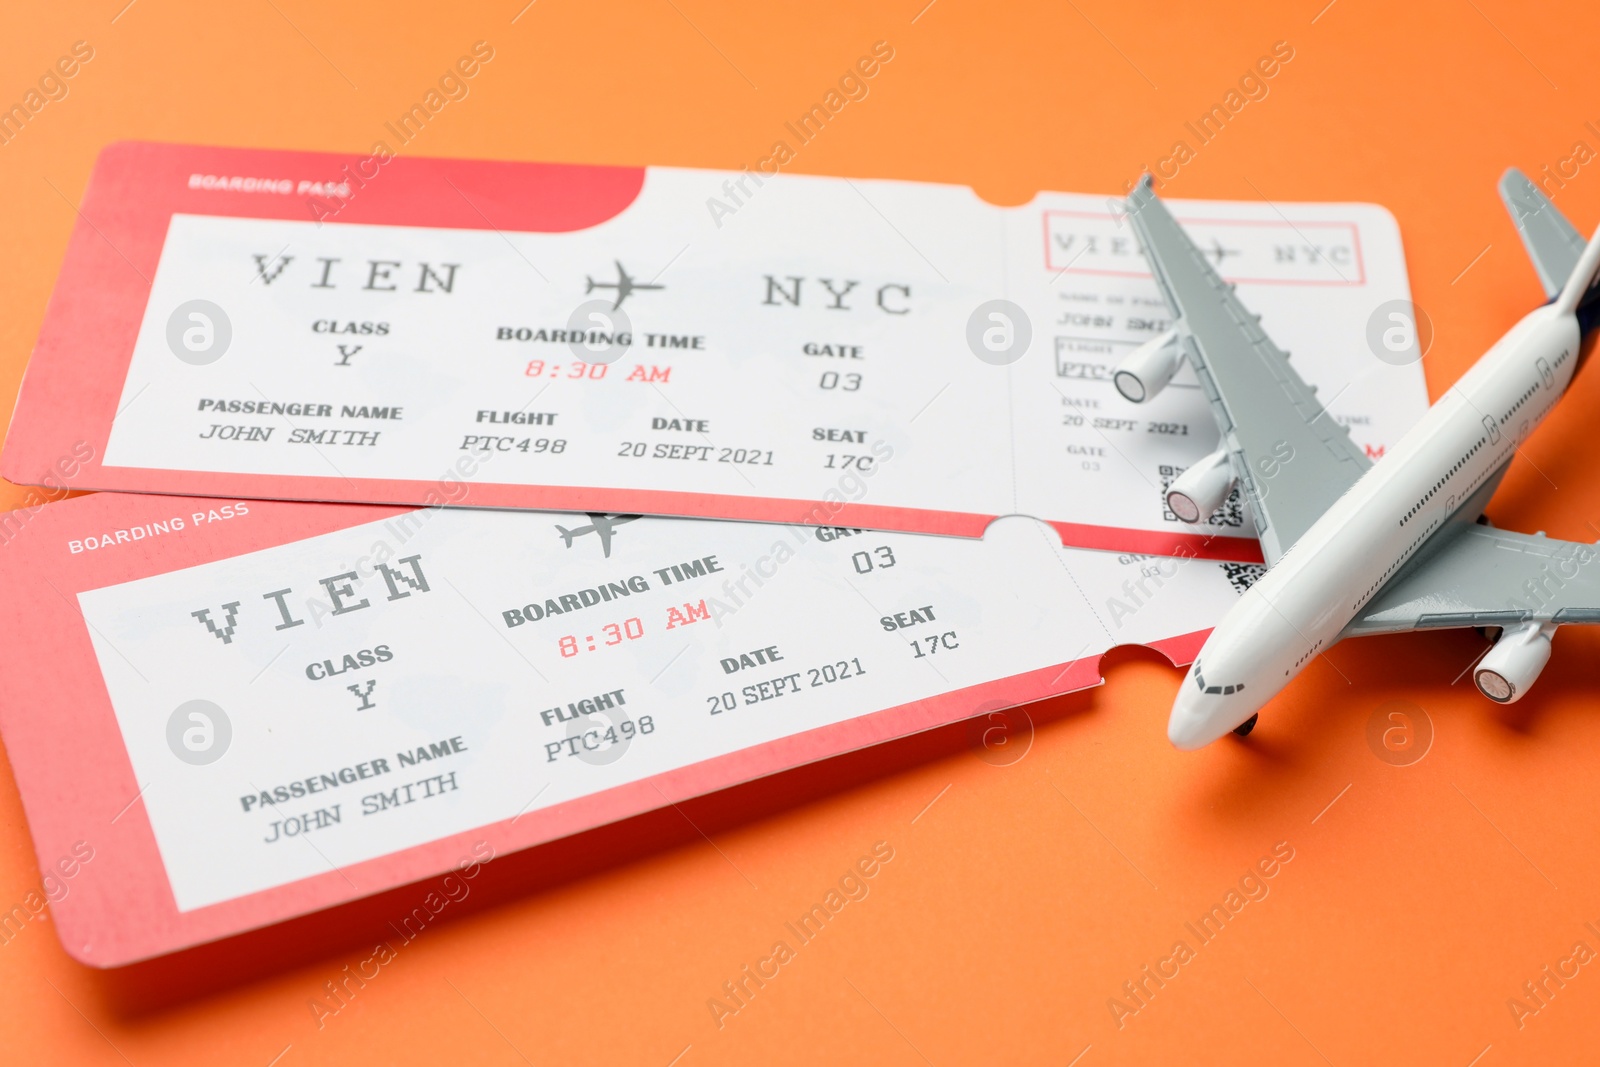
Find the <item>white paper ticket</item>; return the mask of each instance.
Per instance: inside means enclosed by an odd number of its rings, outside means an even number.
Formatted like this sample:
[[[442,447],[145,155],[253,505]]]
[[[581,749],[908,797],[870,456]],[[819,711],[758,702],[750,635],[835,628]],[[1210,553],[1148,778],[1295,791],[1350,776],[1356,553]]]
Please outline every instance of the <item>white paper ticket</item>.
[[[1050,523],[1070,545],[1248,559],[1257,553],[1247,513],[1231,506],[1198,531],[1166,512],[1163,489],[1179,471],[1218,445],[1214,422],[1188,371],[1152,402],[1135,407],[1116,394],[1109,372],[1126,352],[1168,326],[1168,314],[1114,198],[1044,192],[1023,207],[995,208],[962,187],[903,182],[653,168],[638,170],[399,160],[334,214],[289,191],[337,171],[338,157],[208,151],[138,146],[143,152],[105,158],[84,215],[130,249],[126,263],[89,238],[75,244],[59,289],[101,287],[106,295],[53,306],[7,448],[6,475],[32,481],[83,439],[93,455],[68,480],[73,486],[323,500],[579,509],[800,522],[819,501],[847,503],[840,520],[866,527],[977,536],[996,515],[1022,514]],[[1374,205],[1173,202],[1178,216],[1368,454],[1380,455],[1427,407],[1422,371],[1375,357],[1367,330],[1380,306],[1409,297],[1400,237],[1390,215]],[[201,170],[247,168],[283,177],[284,195],[229,192],[185,182]]]
[[[709,789],[714,761],[782,746],[785,766],[854,748],[883,733],[851,732],[875,717],[924,709],[887,730],[898,734],[1094,683],[1098,656],[1116,643],[1193,642],[1236,597],[1247,565],[1064,549],[1045,525],[1021,517],[998,522],[983,539],[709,521],[436,509],[412,512],[76,593],[86,631],[139,793],[179,913],[231,901],[508,820],[534,827],[545,814],[674,772]],[[196,523],[247,526],[265,504],[187,502],[114,531],[86,528],[63,543],[69,555],[163,552]]]

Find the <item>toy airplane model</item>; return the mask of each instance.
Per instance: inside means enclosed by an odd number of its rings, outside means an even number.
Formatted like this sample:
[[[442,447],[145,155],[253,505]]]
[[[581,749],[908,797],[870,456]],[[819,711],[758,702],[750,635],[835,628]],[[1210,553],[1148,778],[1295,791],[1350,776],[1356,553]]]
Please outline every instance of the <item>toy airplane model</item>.
[[[1517,323],[1377,462],[1370,461],[1323,406],[1153,192],[1148,175],[1128,198],[1129,216],[1176,324],[1143,345],[1118,365],[1113,379],[1121,395],[1137,404],[1158,394],[1187,358],[1219,424],[1223,444],[1172,482],[1166,498],[1173,513],[1189,523],[1205,522],[1239,484],[1253,512],[1268,570],[1217,624],[1183,682],[1169,720],[1168,737],[1178,748],[1193,749],[1254,727],[1260,709],[1315,657],[1345,637],[1445,627],[1498,628],[1499,638],[1473,671],[1478,689],[1491,700],[1507,704],[1524,696],[1550,657],[1552,635],[1563,623],[1600,623],[1600,547],[1489,528],[1480,517],[1517,449],[1561,397],[1577,368],[1582,339],[1600,323],[1600,293],[1593,284],[1600,262],[1600,232],[1588,244],[1531,182],[1513,169],[1502,178],[1501,191],[1550,300]]]

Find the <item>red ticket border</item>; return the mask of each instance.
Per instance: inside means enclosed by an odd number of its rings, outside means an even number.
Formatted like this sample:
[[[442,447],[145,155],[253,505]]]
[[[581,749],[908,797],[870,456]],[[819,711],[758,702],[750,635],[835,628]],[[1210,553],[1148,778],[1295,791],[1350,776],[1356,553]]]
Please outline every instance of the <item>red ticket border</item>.
[[[1277,286],[1360,287],[1366,284],[1364,253],[1361,243],[1359,226],[1353,222],[1341,220],[1309,220],[1298,222],[1286,220],[1239,220],[1204,216],[1184,217],[1175,215],[1178,221],[1186,225],[1193,224],[1226,226],[1287,227],[1296,231],[1311,228],[1343,228],[1349,231],[1355,251],[1358,277],[1354,280],[1342,279],[1334,281],[1306,279],[1258,278],[1232,275],[1219,270],[1219,274],[1228,282]],[[1050,236],[1050,216],[1064,216],[1104,220],[1108,218],[1106,214],[1066,209],[1046,209],[1042,221],[1046,270],[1102,276],[1137,278],[1152,278],[1148,270],[1122,271],[1102,268],[1074,267],[1069,263],[1058,267],[1054,262]]]

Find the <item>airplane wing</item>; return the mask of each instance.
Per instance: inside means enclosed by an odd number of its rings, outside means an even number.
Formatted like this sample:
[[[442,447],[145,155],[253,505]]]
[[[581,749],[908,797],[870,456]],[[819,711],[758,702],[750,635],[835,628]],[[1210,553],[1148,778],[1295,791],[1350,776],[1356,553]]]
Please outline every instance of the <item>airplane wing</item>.
[[[1509,627],[1523,622],[1600,623],[1600,546],[1512,532],[1470,523],[1454,523],[1435,536],[1439,544],[1393,579],[1346,628],[1343,637],[1436,628],[1467,627]]]
[[[1180,339],[1210,404],[1255,519],[1265,560],[1273,564],[1372,463],[1324,407],[1259,325],[1154,193],[1148,174],[1128,198],[1130,217],[1152,271],[1174,316]]]
[[[1534,265],[1548,299],[1554,299],[1577,264],[1587,242],[1549,200],[1520,170],[1511,167],[1502,176],[1499,187],[1502,198],[1516,225],[1527,252]]]

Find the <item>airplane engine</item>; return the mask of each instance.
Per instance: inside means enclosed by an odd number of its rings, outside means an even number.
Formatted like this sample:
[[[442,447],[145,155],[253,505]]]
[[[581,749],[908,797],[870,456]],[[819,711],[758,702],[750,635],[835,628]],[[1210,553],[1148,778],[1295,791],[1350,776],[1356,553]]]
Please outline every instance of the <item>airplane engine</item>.
[[[1474,672],[1475,684],[1484,695],[1498,703],[1512,703],[1521,698],[1534,683],[1551,656],[1551,641],[1555,628],[1552,623],[1528,622],[1505,630],[1488,653],[1480,661]]]
[[[1113,376],[1114,385],[1123,397],[1133,403],[1142,403],[1156,396],[1170,381],[1182,364],[1183,350],[1175,327],[1144,342],[1118,364]]]
[[[1189,467],[1171,483],[1166,495],[1167,507],[1183,522],[1193,524],[1207,519],[1222,506],[1235,487],[1237,480],[1227,450],[1219,449]]]

